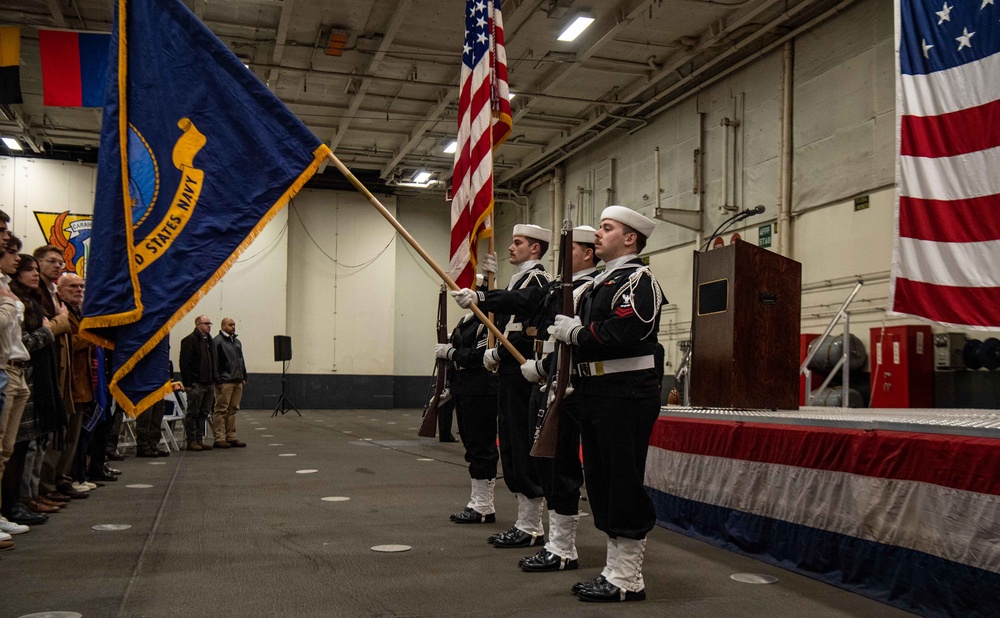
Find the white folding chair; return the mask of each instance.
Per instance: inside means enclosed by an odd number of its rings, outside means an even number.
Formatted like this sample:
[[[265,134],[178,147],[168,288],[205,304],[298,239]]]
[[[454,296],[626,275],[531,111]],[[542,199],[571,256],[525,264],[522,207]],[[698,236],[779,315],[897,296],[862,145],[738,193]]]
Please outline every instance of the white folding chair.
[[[183,431],[183,421],[185,414],[185,407],[186,399],[183,391],[173,391],[164,397],[164,403],[168,402],[172,404],[172,409],[169,414],[165,414],[161,422],[161,436],[168,447],[176,451],[180,450],[174,433],[176,429],[169,424],[177,421],[181,421],[181,431]]]

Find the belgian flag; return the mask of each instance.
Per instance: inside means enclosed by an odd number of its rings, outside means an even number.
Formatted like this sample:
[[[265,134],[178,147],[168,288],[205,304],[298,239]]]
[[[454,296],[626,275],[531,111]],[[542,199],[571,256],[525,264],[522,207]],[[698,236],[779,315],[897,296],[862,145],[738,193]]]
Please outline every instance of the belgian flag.
[[[19,70],[20,56],[20,28],[16,26],[0,26],[0,104],[19,104],[23,102],[20,86]]]

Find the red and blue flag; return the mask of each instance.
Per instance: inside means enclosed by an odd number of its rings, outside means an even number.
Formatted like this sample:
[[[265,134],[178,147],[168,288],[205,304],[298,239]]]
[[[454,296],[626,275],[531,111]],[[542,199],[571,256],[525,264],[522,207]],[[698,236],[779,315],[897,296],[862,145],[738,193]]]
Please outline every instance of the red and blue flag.
[[[41,57],[44,106],[101,107],[104,103],[105,80],[107,76],[109,47],[112,37],[107,33],[102,33],[39,29],[39,48]]]

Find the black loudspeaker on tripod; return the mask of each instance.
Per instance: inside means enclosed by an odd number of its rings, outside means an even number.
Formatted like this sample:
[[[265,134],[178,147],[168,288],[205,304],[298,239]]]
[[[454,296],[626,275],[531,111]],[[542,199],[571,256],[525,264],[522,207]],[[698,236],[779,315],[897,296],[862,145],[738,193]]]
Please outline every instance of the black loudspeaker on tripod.
[[[275,362],[282,362],[281,390],[281,394],[276,407],[272,415],[272,417],[280,413],[283,415],[289,410],[293,410],[300,416],[302,415],[286,395],[286,373],[288,361],[292,359],[291,336],[274,335],[274,358]]]

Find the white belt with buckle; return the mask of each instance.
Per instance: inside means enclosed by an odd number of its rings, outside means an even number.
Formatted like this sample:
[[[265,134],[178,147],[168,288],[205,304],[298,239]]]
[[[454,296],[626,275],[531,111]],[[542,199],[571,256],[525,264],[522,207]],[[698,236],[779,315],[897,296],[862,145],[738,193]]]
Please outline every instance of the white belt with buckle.
[[[619,359],[613,359],[588,363],[580,363],[576,365],[578,374],[586,377],[607,375],[610,374],[649,369],[653,369],[655,365],[654,355],[650,354],[645,356]]]
[[[510,322],[506,327],[504,333],[505,338],[509,333],[516,332],[521,332],[523,327],[522,323],[516,322]]]

